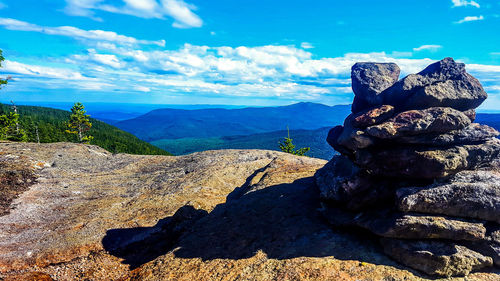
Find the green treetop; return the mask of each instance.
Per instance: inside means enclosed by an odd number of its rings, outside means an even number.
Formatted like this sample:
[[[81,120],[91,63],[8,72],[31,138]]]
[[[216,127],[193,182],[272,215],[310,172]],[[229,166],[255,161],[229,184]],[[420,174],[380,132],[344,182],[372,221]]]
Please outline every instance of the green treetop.
[[[293,141],[290,137],[290,135],[288,127],[287,126],[288,136],[289,137],[285,137],[283,142],[279,142],[279,147],[283,153],[284,152],[289,153],[294,155],[303,156],[310,150],[310,147],[306,147],[295,150],[295,146],[296,147],[293,143]]]
[[[0,88],[3,85],[7,84],[8,80],[8,78],[6,79],[1,79],[0,77]],[[0,50],[0,51],[0,67],[2,67],[2,62],[6,59],[3,57],[2,50]]]
[[[88,132],[92,126],[92,124],[90,121],[90,115],[86,115],[85,106],[81,103],[77,102],[71,109],[72,114],[70,115],[70,119],[67,125],[69,129],[65,130],[68,133],[77,135],[79,142],[84,143],[88,143],[94,138],[91,136],[86,134],[87,130]]]

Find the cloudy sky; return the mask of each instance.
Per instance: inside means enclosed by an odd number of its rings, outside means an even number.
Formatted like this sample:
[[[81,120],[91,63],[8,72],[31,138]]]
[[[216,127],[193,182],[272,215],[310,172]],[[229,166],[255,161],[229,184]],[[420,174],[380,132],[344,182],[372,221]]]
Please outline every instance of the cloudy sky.
[[[467,70],[480,79],[490,96],[483,109],[500,110],[500,0],[441,0],[375,1],[319,0],[315,1],[277,0],[81,0],[0,0],[0,46],[6,59],[0,72],[2,77],[11,76],[13,80],[0,91],[0,101],[14,99],[20,101],[107,102],[187,104],[279,105],[302,101],[320,102],[327,104],[349,104],[353,96],[350,87],[350,68],[356,61],[397,62],[405,74],[418,71],[431,62],[450,56],[467,64]]]

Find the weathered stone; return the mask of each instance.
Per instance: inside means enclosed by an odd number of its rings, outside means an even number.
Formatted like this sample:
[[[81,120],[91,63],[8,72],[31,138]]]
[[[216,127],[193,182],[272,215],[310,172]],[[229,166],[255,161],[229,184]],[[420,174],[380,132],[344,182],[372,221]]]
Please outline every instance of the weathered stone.
[[[481,253],[481,254],[492,258],[495,266],[500,267],[500,243],[498,243],[490,241],[477,241],[475,242],[469,242],[465,243],[466,246],[475,251]]]
[[[474,241],[485,240],[486,228],[481,222],[475,221],[468,221],[463,219],[450,217],[428,215],[413,213],[403,213],[386,210],[359,212],[355,212],[345,211],[338,208],[325,206],[322,212],[327,220],[332,224],[336,226],[340,226],[357,227],[365,229],[381,237],[408,239],[441,239]]]
[[[466,73],[464,64],[455,62],[452,58],[446,58],[430,65],[418,74],[411,74],[397,82],[379,95],[383,100],[383,104],[391,104],[402,110],[407,109],[420,109],[439,106],[444,107],[451,107],[460,110],[466,110],[478,107],[488,96],[477,79]]]
[[[434,133],[442,133],[462,129],[471,124],[470,118],[469,118],[463,113],[455,109],[443,107],[434,107],[422,110],[412,110],[403,112],[398,114],[384,123],[368,127],[365,131],[367,135],[383,139],[391,139],[410,135],[414,135]]]
[[[327,136],[327,140],[328,144],[338,152],[342,154],[348,155],[352,154],[352,152],[339,144],[338,141],[339,136],[341,135],[343,130],[343,126],[339,125],[329,130],[329,132]]]
[[[372,145],[374,141],[372,137],[368,136],[363,130],[358,129],[353,126],[354,115],[352,114],[345,119],[343,129],[340,135],[337,139],[337,143],[352,153],[354,151],[359,149],[366,148]]]
[[[315,175],[317,186],[319,187],[321,199],[325,201],[335,201],[335,204],[343,206],[350,210],[359,210],[378,205],[384,202],[392,201],[394,192],[397,188],[396,183],[382,180],[374,178],[354,165],[351,160],[344,156],[337,155],[332,158],[325,166],[317,171]]]
[[[474,169],[488,164],[500,155],[500,140],[496,139],[491,139],[482,144],[458,145],[444,148],[434,147],[418,147],[406,146],[391,148],[388,147],[382,150],[376,149],[370,149],[360,150],[356,152],[354,162],[360,167],[369,170],[370,174],[391,177],[405,177],[419,179],[432,179],[439,178],[454,174],[463,170]]]
[[[467,275],[472,271],[491,266],[492,264],[492,258],[484,256],[463,246],[448,242],[432,241],[420,241],[383,238],[381,240],[385,253],[407,266],[424,272],[430,275],[446,276],[447,277],[460,275],[461,276]]]
[[[377,213],[368,213],[355,218],[355,224],[370,231],[379,236],[391,238],[414,239],[438,239],[461,240],[468,240],[473,241],[480,240],[485,238],[486,229],[482,223],[478,222],[471,222],[456,218],[448,217],[424,215],[420,214],[408,214],[396,213],[381,212]]]
[[[474,122],[476,118],[476,113],[475,109],[470,109],[462,112],[472,121],[470,122]]]
[[[352,163],[353,162],[346,157],[341,155],[336,155],[322,168],[317,171],[315,175],[316,182],[320,191],[320,197],[324,200],[328,200],[339,201],[343,199],[345,194],[354,184],[351,182],[356,175],[360,173],[360,169]]]
[[[436,183],[424,188],[412,187],[399,189],[396,193],[398,206],[400,210],[405,212],[412,211],[433,214],[440,214],[461,217],[475,218],[500,223],[500,177],[496,172],[486,171],[463,171],[443,183]]]
[[[375,106],[382,105],[382,100],[379,96],[380,93],[395,83],[398,79],[400,72],[399,67],[394,63],[380,63],[363,62],[354,64],[351,70],[352,88],[354,93],[358,99],[353,102],[353,112],[357,112],[369,106]]]
[[[378,124],[388,119],[393,116],[394,112],[394,107],[390,105],[383,105],[359,114],[353,119],[352,124],[354,127],[361,128],[366,128],[366,127]]]
[[[493,138],[499,135],[500,133],[496,130],[486,125],[481,125],[477,123],[473,123],[465,128],[461,130],[451,131],[447,133],[441,134],[427,134],[411,136],[402,137],[394,139],[394,142],[398,143],[413,144],[425,145],[432,146],[445,146],[461,144],[472,144],[485,141],[489,139]]]

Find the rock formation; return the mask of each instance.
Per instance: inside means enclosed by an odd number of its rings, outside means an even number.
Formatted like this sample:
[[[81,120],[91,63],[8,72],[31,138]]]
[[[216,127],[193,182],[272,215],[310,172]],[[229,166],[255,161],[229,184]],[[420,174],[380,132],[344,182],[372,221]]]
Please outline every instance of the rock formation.
[[[430,65],[418,74],[411,74],[398,81],[399,69],[394,63],[357,63],[352,68],[352,83],[355,96],[352,107],[352,114],[347,117],[343,125],[332,128],[327,138],[328,143],[341,154],[335,157],[315,174],[323,202],[323,213],[328,221],[336,227],[355,227],[362,228],[380,237],[385,253],[399,262],[427,274],[442,276],[458,276],[500,264],[500,174],[497,162],[500,152],[499,132],[488,126],[474,123],[475,109],[488,97],[479,81],[466,72],[465,65],[447,58]]]

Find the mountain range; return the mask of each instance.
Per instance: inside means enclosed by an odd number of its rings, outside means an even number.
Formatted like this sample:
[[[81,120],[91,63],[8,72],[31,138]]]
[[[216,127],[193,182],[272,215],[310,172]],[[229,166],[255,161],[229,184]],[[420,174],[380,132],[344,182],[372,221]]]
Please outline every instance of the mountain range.
[[[350,112],[350,105],[329,106],[321,104],[309,103],[298,103],[287,106],[273,107],[252,107],[237,109],[221,109],[214,108],[193,110],[173,109],[157,109],[136,118],[115,123],[117,127],[133,134],[143,140],[149,142],[167,139],[196,138],[208,138],[266,133],[287,129],[294,130],[302,129],[313,130],[340,124]]]

